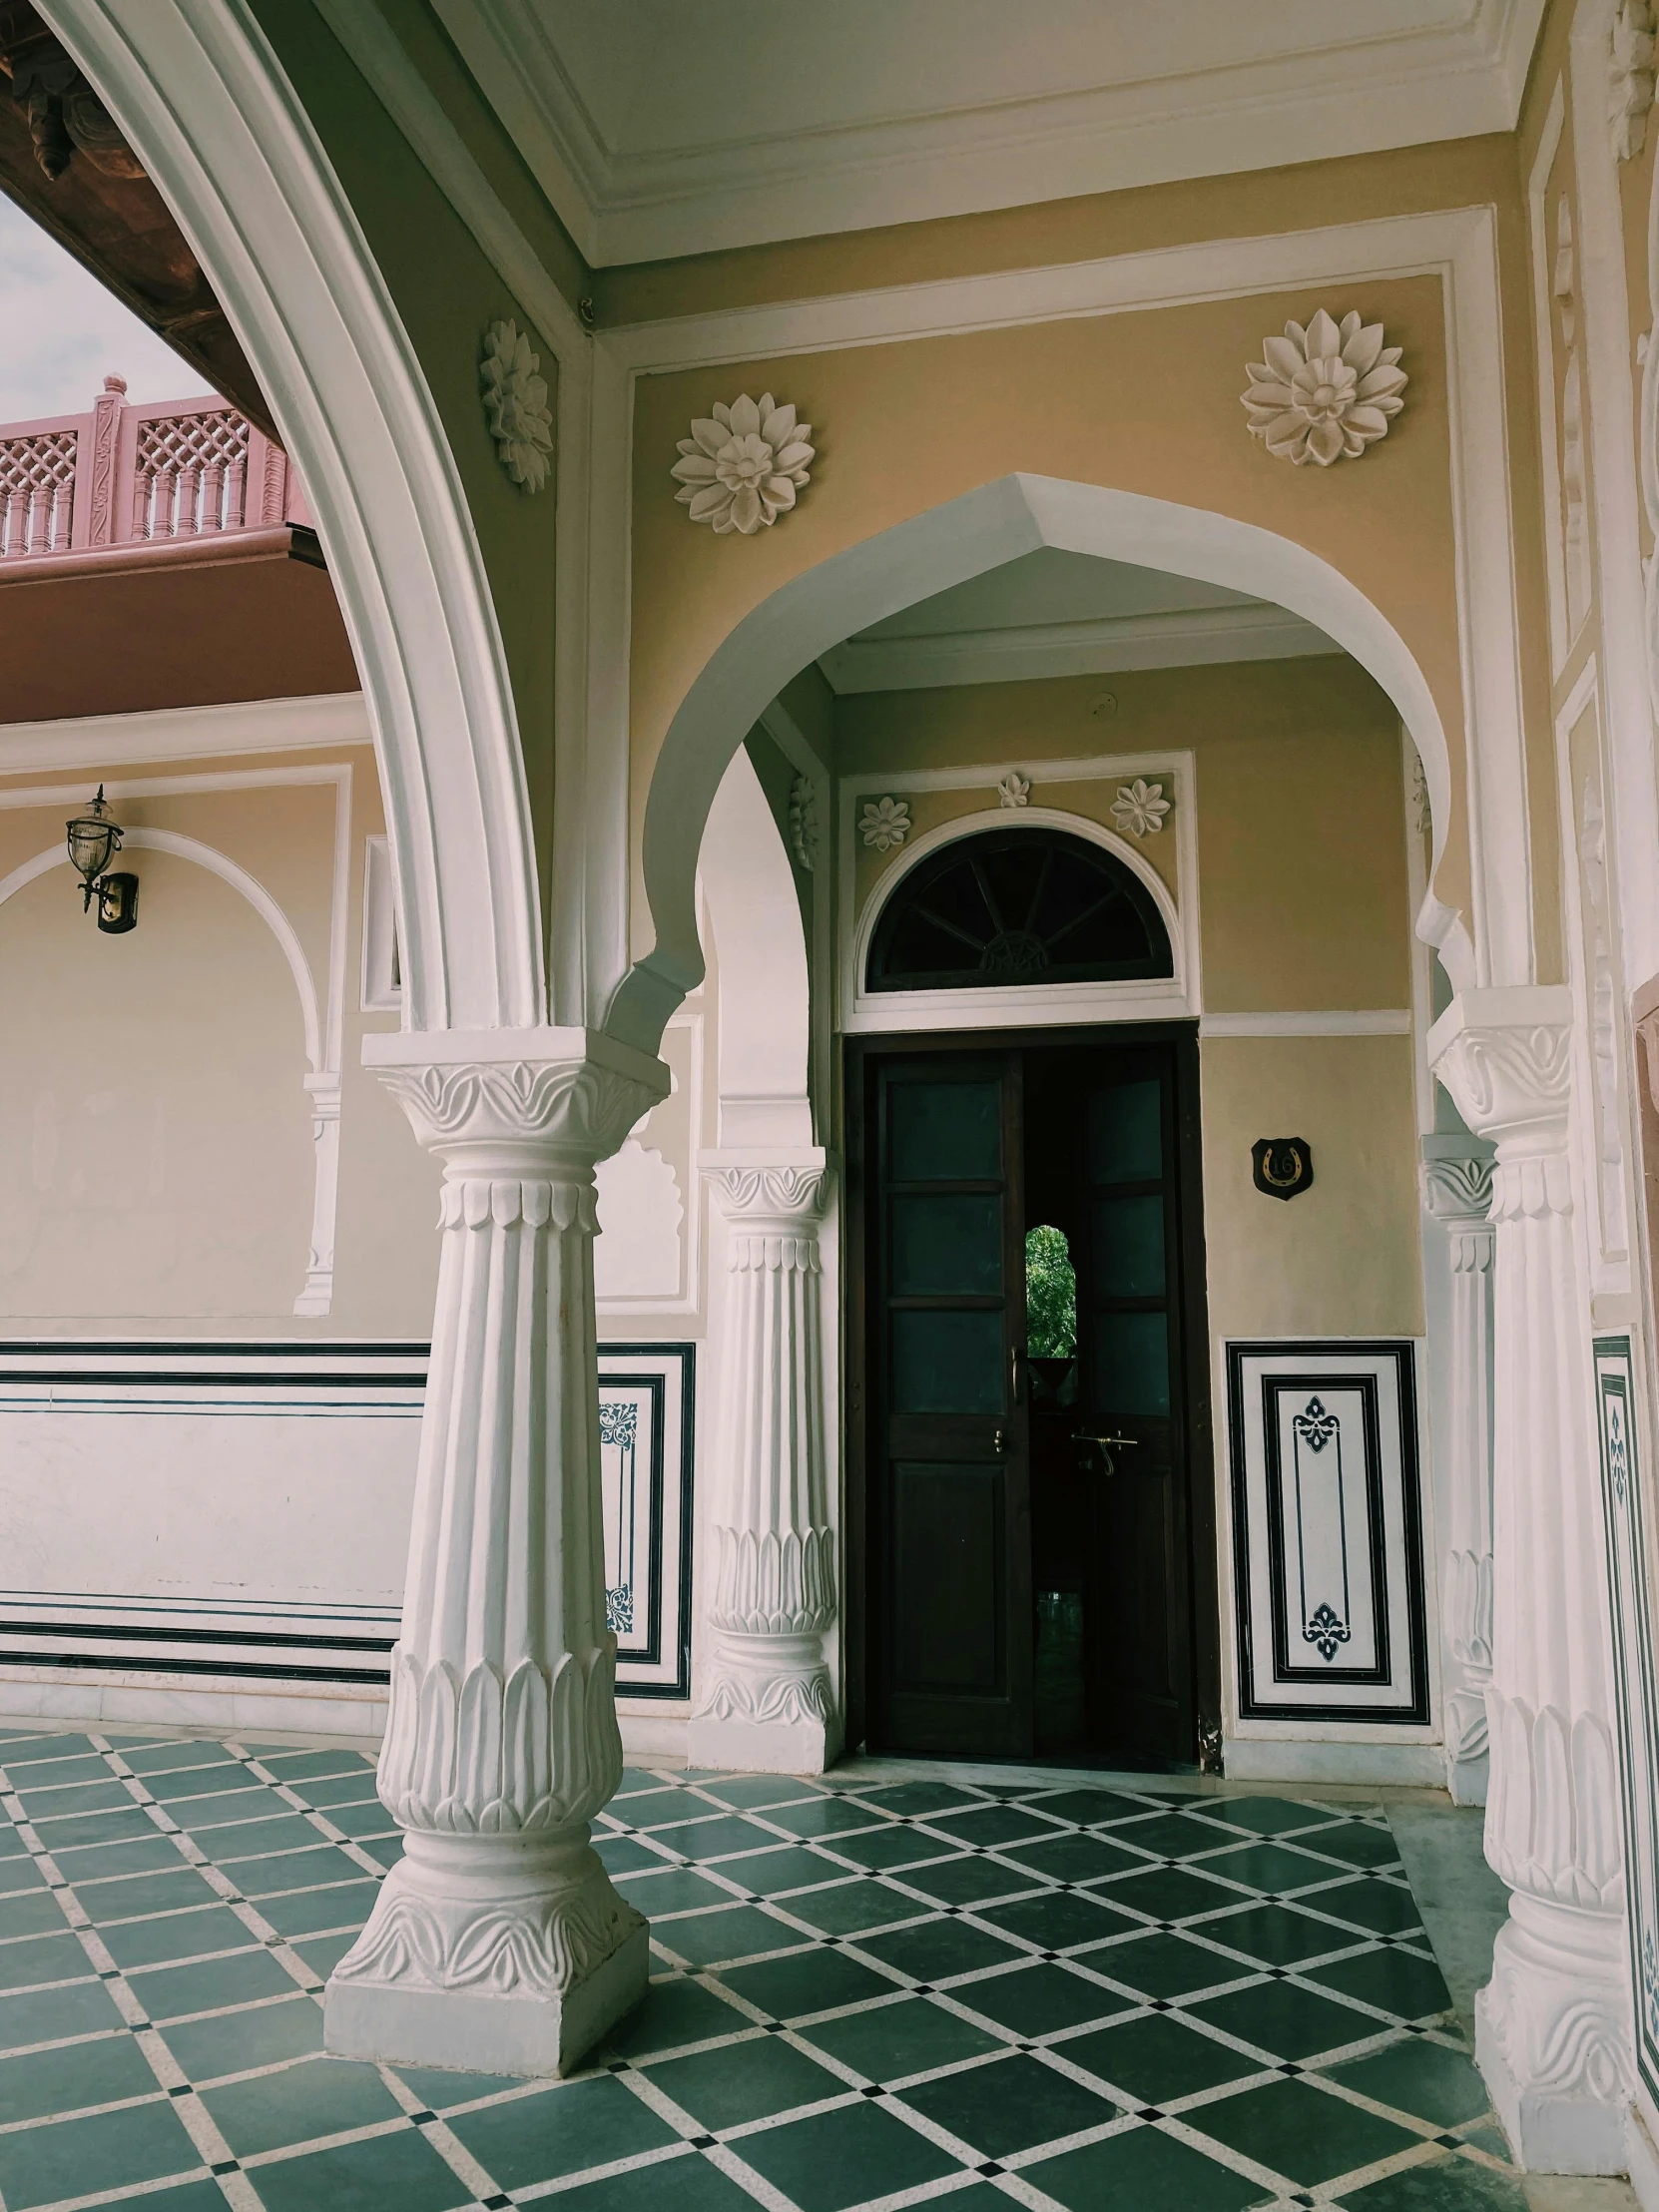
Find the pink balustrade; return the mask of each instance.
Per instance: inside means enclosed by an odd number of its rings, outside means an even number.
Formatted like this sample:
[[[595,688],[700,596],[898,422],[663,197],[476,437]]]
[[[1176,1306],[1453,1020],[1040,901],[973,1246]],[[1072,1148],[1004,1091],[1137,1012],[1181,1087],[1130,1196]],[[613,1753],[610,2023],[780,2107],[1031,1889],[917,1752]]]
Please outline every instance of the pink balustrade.
[[[135,545],[311,522],[298,481],[283,451],[221,398],[127,404],[123,379],[111,376],[89,413],[0,426],[0,561]]]

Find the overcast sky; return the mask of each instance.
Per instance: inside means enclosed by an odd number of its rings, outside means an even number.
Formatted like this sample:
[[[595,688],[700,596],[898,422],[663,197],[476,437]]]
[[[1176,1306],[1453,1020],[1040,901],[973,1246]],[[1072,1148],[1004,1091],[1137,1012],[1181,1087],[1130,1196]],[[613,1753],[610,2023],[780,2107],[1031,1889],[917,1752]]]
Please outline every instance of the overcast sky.
[[[0,424],[87,410],[111,373],[126,377],[132,400],[168,399],[202,393],[208,388],[201,374],[154,334],[13,203],[0,196]]]

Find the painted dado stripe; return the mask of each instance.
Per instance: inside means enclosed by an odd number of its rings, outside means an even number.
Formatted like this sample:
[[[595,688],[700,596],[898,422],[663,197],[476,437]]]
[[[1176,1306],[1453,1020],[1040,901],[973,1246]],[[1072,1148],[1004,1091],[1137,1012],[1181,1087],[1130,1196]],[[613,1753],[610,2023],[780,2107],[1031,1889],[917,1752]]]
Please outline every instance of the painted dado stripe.
[[[421,1408],[428,1357],[427,1345],[274,1344],[250,1345],[14,1342],[0,1345],[0,1410],[79,1409],[87,1412],[148,1414],[232,1412],[294,1416],[415,1417]]]
[[[153,1602],[89,1593],[0,1591],[0,1662],[95,1670],[210,1674],[384,1686],[390,1677],[386,1661],[398,1630],[395,1607],[357,1607],[335,1612],[276,1603],[238,1609],[213,1600]]]

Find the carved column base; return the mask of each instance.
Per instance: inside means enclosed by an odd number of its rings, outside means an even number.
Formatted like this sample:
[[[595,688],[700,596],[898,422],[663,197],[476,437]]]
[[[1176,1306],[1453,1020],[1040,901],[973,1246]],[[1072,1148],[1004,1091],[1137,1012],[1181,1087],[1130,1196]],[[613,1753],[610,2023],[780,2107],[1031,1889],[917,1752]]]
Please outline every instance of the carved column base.
[[[1559,1906],[1516,1891],[1495,1946],[1492,1979],[1476,1999],[1476,2057],[1519,2164],[1527,2171],[1568,2174],[1613,2174],[1625,2172],[1625,2131],[1632,2086],[1629,2068],[1629,2004],[1624,1932],[1621,1915]]]
[[[474,2071],[538,2075],[566,2073],[645,1994],[648,1972],[648,1925],[615,1892],[582,1826],[554,1833],[500,1835],[407,1833],[404,1858],[388,1875],[362,1935],[328,1979],[324,2012],[324,2047],[337,2056]]]
[[[688,1757],[692,1765],[812,1776],[827,1771],[840,1752],[840,1728],[819,1633],[744,1634],[724,1629],[718,1633],[711,1695],[689,1724]]]
[[[1488,1727],[1484,1696],[1479,1687],[1455,1691],[1446,1701],[1444,1718],[1446,1786],[1453,1805],[1485,1807],[1488,1793],[1489,1760]]]

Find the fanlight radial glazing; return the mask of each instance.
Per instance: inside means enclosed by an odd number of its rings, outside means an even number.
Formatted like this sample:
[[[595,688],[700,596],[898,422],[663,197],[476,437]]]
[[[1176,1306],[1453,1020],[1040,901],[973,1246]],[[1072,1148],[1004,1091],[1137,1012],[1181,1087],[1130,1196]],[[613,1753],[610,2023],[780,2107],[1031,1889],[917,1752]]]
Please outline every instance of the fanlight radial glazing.
[[[1169,935],[1152,895],[1132,870],[1103,848],[1066,831],[1035,828],[987,831],[950,844],[913,867],[891,897],[876,926],[867,964],[866,989],[878,991],[1171,978],[1173,957]]]

